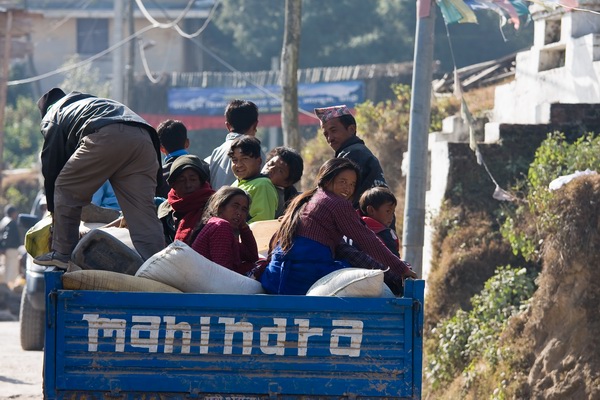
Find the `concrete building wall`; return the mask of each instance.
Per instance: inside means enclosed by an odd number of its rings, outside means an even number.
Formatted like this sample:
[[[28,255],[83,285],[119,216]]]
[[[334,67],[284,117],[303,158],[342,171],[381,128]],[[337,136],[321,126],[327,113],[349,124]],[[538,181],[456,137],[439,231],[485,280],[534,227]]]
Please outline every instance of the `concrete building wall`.
[[[481,147],[502,145],[495,152],[504,153],[506,158],[513,157],[509,143],[520,140],[522,144],[515,147],[532,146],[531,153],[549,131],[558,130],[584,134],[590,130],[600,130],[600,15],[580,11],[566,12],[559,10],[550,12],[539,10],[534,13],[534,43],[530,50],[519,53],[516,58],[515,80],[495,89],[495,104],[491,121],[476,129]],[[456,164],[461,162],[453,150],[460,146],[465,152],[468,148],[468,128],[454,116],[444,120],[442,132],[431,133],[429,143],[431,184],[426,195],[426,214],[423,256],[423,278],[427,277],[431,268],[432,242],[435,233],[433,222],[453,185],[463,179],[466,171],[455,168]],[[579,0],[582,8],[600,11],[600,3],[596,0]],[[476,166],[473,160],[473,168],[484,170],[482,165]],[[490,202],[498,202],[492,198],[490,189]],[[488,184],[489,178],[482,181]]]
[[[44,18],[35,26],[32,36],[34,47],[33,59],[36,70],[39,75],[51,72],[60,68],[72,57],[77,54],[77,19],[73,18],[62,22],[65,18]],[[184,50],[184,44],[186,40],[171,29],[160,29],[156,28],[142,34],[139,39],[146,43],[155,43],[144,51],[149,68],[153,71],[158,72],[168,71],[184,72],[185,57]],[[112,76],[112,66],[114,51],[109,53],[93,61],[92,65],[100,71],[101,79],[110,80]],[[64,74],[59,74],[44,79],[41,84],[43,89],[55,86],[64,80]],[[144,73],[140,52],[136,40],[135,53],[135,73]],[[109,19],[108,27],[109,35],[109,47],[116,43],[113,34],[113,21]],[[144,19],[136,19],[135,26],[136,32],[150,24]],[[79,58],[83,60],[93,55],[91,54],[79,54]]]
[[[530,50],[517,55],[515,80],[496,89],[494,110],[492,119],[496,122],[525,124],[548,123],[550,103],[600,103],[600,15],[579,11],[566,12],[560,11],[551,12],[539,11],[534,16],[534,44]],[[587,5],[593,9],[600,9],[600,3]]]

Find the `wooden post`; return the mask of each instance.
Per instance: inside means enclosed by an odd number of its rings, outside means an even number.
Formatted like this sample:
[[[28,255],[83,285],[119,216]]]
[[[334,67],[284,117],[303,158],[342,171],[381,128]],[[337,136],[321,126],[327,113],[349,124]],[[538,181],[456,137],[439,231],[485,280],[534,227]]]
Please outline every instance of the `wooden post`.
[[[0,195],[3,195],[2,181],[4,169],[3,161],[4,141],[5,109],[7,101],[7,83],[9,78],[9,74],[11,50],[11,45],[12,17],[13,19],[12,11],[8,10],[6,16],[6,22],[4,32],[4,51],[2,57],[2,74],[0,77]]]
[[[284,141],[284,145],[299,150],[300,142],[298,115],[298,88],[297,77],[301,28],[301,0],[285,0],[285,27],[284,40],[281,59],[281,71],[282,89],[283,95],[281,116]]]

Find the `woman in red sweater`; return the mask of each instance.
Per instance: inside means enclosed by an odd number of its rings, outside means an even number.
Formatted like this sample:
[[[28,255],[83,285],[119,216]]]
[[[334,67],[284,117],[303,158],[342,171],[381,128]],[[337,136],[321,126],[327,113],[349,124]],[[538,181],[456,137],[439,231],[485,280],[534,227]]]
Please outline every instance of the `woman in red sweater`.
[[[246,275],[254,266],[259,257],[255,238],[246,221],[250,204],[250,196],[243,190],[235,187],[223,186],[210,199],[201,220],[198,234],[191,247],[205,257],[216,263],[241,274]]]
[[[316,178],[317,186],[295,198],[286,210],[280,227],[272,241],[277,245],[271,253],[271,259],[261,277],[262,286],[268,293],[283,294],[305,294],[314,282],[333,271],[350,266],[346,256],[338,254],[345,247],[344,236],[352,240],[362,253],[389,269],[386,273],[387,280],[400,288],[404,277],[417,277],[402,260],[392,254],[370,229],[363,224],[351,203],[360,173],[359,167],[351,160],[343,158],[336,158],[327,161],[321,167]]]

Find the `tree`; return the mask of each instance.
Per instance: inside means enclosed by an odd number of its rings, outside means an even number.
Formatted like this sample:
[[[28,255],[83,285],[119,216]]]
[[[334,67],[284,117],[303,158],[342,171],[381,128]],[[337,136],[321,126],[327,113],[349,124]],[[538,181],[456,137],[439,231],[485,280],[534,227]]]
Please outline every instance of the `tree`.
[[[9,105],[6,109],[4,148],[3,156],[6,169],[23,168],[30,168],[37,165],[44,137],[40,134],[40,114],[35,101],[27,96],[19,95],[15,100],[13,105]],[[63,82],[60,86],[67,92],[73,90],[85,92],[100,96],[107,96],[109,92],[109,83],[101,83],[98,69],[92,68],[90,63],[82,67],[74,69],[67,73]],[[0,204],[13,203],[20,209],[24,209],[30,205],[39,188],[38,179],[33,178],[30,182],[15,182],[7,180],[5,184],[6,188],[4,198],[0,198]],[[65,65],[70,65],[79,61],[76,57],[68,61]]]
[[[28,168],[35,164],[38,160],[38,155],[41,148],[42,138],[39,125],[39,111],[35,103],[32,99],[26,97],[20,96],[17,100],[15,105],[7,107],[5,126],[5,136],[4,163],[7,169],[20,168]]]
[[[324,2],[320,0],[304,0],[302,7],[302,35],[300,68],[352,65],[411,61],[413,57],[414,36],[416,21],[416,1],[362,0],[339,0],[335,2]],[[267,8],[261,0],[224,0],[218,18],[214,20],[216,30],[208,32],[210,47],[236,68],[244,71],[271,69],[271,58],[278,57],[282,46],[284,27],[284,2],[274,2]],[[478,24],[456,24],[448,26],[458,67],[500,57],[530,46],[532,42],[533,24],[525,24],[517,31],[511,26],[499,27],[498,15],[492,12],[477,11]],[[450,71],[453,65],[446,30],[442,16],[438,14],[435,38],[435,58],[441,60],[441,68],[445,71]],[[217,30],[223,37],[214,37]],[[434,4],[432,11],[440,12]]]
[[[383,0],[372,1],[342,0],[335,2],[324,2],[317,0],[304,0],[302,8],[302,35],[304,39],[300,47],[301,58],[300,63],[301,68],[375,63],[410,60],[412,56],[412,33],[411,28],[414,24],[415,6],[413,2],[395,2],[391,4]],[[225,0],[219,16],[215,21],[217,27],[232,38],[232,43],[239,56],[229,61],[240,70],[259,70],[270,69],[271,57],[278,57],[282,44],[284,25],[284,2],[274,3],[278,6],[264,7],[264,2],[257,0]]]

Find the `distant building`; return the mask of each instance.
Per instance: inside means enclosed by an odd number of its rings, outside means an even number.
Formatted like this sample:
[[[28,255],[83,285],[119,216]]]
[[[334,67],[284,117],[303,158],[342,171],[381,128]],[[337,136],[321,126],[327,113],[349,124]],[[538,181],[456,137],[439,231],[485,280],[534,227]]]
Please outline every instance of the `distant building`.
[[[463,73],[479,74],[489,67],[506,69],[499,77],[506,77],[514,73],[514,80],[507,84],[496,86],[494,109],[489,122],[484,118],[476,123],[475,130],[479,148],[485,155],[506,153],[506,160],[517,156],[510,153],[511,144],[519,143],[534,147],[543,141],[548,133],[557,130],[574,135],[582,135],[590,131],[598,131],[600,124],[600,14],[600,2],[596,0],[579,0],[579,8],[596,12],[592,13],[578,10],[567,11],[561,7],[551,12],[536,6],[530,6],[534,23],[534,44],[529,50],[517,53],[514,72],[504,64],[509,58],[463,68]],[[489,193],[489,201],[493,202],[502,197],[502,193],[495,193],[495,184],[487,176],[481,181],[474,180],[467,171],[485,171],[484,167],[477,164],[475,156],[469,146],[469,127],[458,115],[444,119],[442,132],[431,133],[429,137],[430,170],[426,198],[426,211],[427,217],[424,235],[423,262],[423,277],[427,277],[430,270],[433,253],[434,221],[450,193],[458,187],[468,193],[466,186],[475,182],[476,190]],[[496,169],[491,172],[498,177],[503,171]],[[524,165],[528,167],[530,160],[523,160]],[[441,80],[438,84],[447,86],[447,82]]]
[[[33,61],[37,74],[44,74],[58,69],[75,54],[82,60],[107,50],[116,43],[114,0],[104,0],[69,2],[62,0],[28,0],[26,4],[29,11],[42,13],[45,18],[35,24],[31,38],[33,45]],[[144,55],[151,70],[174,72],[197,71],[200,67],[202,54],[189,40],[181,36],[173,29],[154,28],[138,36],[137,41],[141,41],[141,47],[145,47]],[[182,13],[189,2],[188,0],[144,1],[151,17],[162,23],[168,23],[174,20]],[[194,1],[194,4],[178,24],[184,32],[193,33],[201,27],[215,1],[211,0]],[[99,70],[102,79],[112,79],[114,51],[110,52],[94,60],[92,65]],[[124,5],[129,2],[133,8],[134,33],[152,25],[133,0],[122,0]],[[60,74],[41,80],[42,91],[58,84],[65,78]],[[139,47],[136,41],[135,52],[135,74],[144,74]],[[122,39],[129,37],[127,15],[122,14],[123,31]]]
[[[531,9],[534,22],[534,43],[530,50],[518,53],[516,59],[516,69],[515,80],[508,84],[496,87],[495,102],[492,120],[499,123],[542,124],[550,122],[550,111],[552,103],[589,104],[600,103],[600,15],[578,10],[566,11],[562,7],[550,12],[536,5]],[[579,8],[600,12],[600,2],[596,0],[579,0]]]

